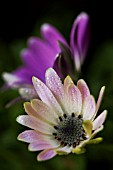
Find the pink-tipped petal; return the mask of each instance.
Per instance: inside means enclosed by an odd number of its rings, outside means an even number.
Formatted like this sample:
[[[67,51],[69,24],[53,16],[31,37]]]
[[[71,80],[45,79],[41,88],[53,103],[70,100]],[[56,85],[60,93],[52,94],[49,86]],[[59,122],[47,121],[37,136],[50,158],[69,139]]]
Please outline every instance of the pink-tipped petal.
[[[47,136],[36,131],[32,130],[27,130],[23,132],[18,135],[18,140],[20,140],[24,142],[31,143],[36,142],[36,141],[41,139],[45,139],[45,136],[47,138],[50,136]]]
[[[53,113],[53,109],[52,111],[50,107],[49,107],[44,103],[40,100],[36,99],[35,99],[31,101],[32,108],[36,111],[37,115],[39,115],[39,117],[41,117],[45,120],[52,123],[52,124],[56,125],[58,123],[57,120],[58,116],[54,111]]]
[[[90,92],[88,87],[86,83],[83,79],[81,79],[77,82],[77,86],[80,91],[82,95],[83,104],[85,99],[86,98],[89,96],[90,96]]]
[[[82,99],[81,94],[78,88],[73,84],[71,84],[68,89],[68,92],[67,97],[65,103],[67,100],[66,106],[67,104],[68,109],[68,113],[70,114],[75,113],[76,114],[80,114],[82,106]]]
[[[53,125],[57,125],[58,121],[57,123],[57,114],[54,113],[51,109],[52,108],[50,108],[45,104],[43,102],[36,99],[33,99],[31,103],[29,102],[25,102],[24,106],[25,108],[26,113],[29,115],[36,117],[36,118],[41,120],[47,123],[47,124],[51,124],[53,127]],[[44,105],[44,109],[43,107]],[[46,109],[47,107],[47,111]]]
[[[92,97],[91,95],[87,97],[84,101],[82,111],[84,121],[85,120],[91,120],[96,110],[96,105],[93,95]]]
[[[28,147],[30,151],[38,151],[42,150],[49,149],[57,148],[60,144],[59,142],[55,140],[49,140],[51,139],[48,140],[41,139],[37,140],[37,141],[30,144],[29,143],[29,147]]]
[[[98,111],[102,101],[105,90],[105,86],[103,86],[100,91],[99,96],[97,101],[96,110],[95,115],[94,113],[93,119],[93,121]]]
[[[107,110],[104,110],[93,122],[93,130],[95,130],[101,127],[103,124],[106,118],[107,114]]]
[[[47,23],[46,23],[42,25],[41,28],[41,32],[42,36],[51,46],[56,52],[56,53],[60,52],[60,49],[58,45],[58,41],[60,41],[65,44],[67,44],[66,40],[64,38],[56,28],[51,25]]]
[[[45,103],[59,115],[62,115],[63,113],[63,112],[59,104],[56,99],[53,95],[52,93],[46,85],[41,81],[37,78],[36,77],[32,77],[34,78],[32,79],[35,90],[36,90],[38,95],[44,103]]]
[[[38,161],[43,161],[48,160],[52,158],[58,154],[53,150],[51,149],[47,149],[49,150],[45,150],[40,153],[37,157]]]
[[[47,134],[52,134],[55,130],[53,127],[45,122],[28,115],[22,115],[17,117],[17,122],[32,129],[37,130],[40,132]]]
[[[46,80],[46,84],[52,92],[57,100],[57,102],[58,100],[60,104],[63,105],[64,95],[64,90],[63,85],[60,78],[55,71],[51,68],[49,68],[46,72],[46,76],[45,74]]]

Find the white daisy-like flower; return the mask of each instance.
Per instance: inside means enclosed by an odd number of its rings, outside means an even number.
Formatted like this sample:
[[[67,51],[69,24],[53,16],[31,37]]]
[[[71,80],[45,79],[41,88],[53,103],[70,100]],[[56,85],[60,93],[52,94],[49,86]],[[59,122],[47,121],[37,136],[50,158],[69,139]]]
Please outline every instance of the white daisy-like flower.
[[[73,153],[79,154],[85,152],[84,146],[89,143],[98,143],[103,139],[100,137],[92,139],[97,133],[103,129],[103,125],[108,111],[104,110],[97,118],[96,116],[101,103],[105,88],[104,86],[101,88],[98,99],[96,104],[94,97],[90,93],[89,89],[87,85],[83,79],[78,80],[77,85],[74,84],[72,80],[69,76],[66,77],[63,84],[60,78],[52,68],[49,68],[46,72],[45,79],[46,77],[46,86],[42,81],[35,77],[33,77],[33,84],[36,91],[41,100],[37,99],[34,99],[30,102],[25,102],[24,106],[25,110],[28,115],[22,115],[17,118],[17,122],[32,129],[33,130],[27,130],[18,135],[18,139],[22,141],[30,143],[29,148],[30,151],[42,151],[38,155],[37,160],[42,161],[47,160],[57,155]]]

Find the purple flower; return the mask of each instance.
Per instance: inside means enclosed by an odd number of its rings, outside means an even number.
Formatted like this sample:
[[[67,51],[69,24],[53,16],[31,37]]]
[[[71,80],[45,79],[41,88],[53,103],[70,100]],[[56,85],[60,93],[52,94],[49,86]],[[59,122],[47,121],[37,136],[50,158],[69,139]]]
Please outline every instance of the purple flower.
[[[35,37],[31,37],[28,41],[28,47],[21,52],[21,58],[23,62],[23,65],[19,68],[11,73],[3,73],[3,77],[8,86],[12,88],[16,88],[19,89],[19,92],[22,97],[22,98],[30,100],[31,96],[33,97],[35,92],[32,85],[32,76],[36,76],[44,82],[45,82],[44,74],[46,70],[50,67],[54,68],[60,77],[64,78],[67,74],[71,75],[73,79],[73,77],[75,73],[75,71],[79,72],[83,63],[84,59],[86,55],[89,43],[89,18],[87,14],[85,13],[81,13],[76,19],[73,24],[70,36],[70,47],[68,44],[65,39],[52,25],[48,24],[43,24],[41,27],[41,33],[42,39]]]
[[[42,151],[37,158],[40,161],[48,160],[57,155],[66,155],[72,152],[78,154],[85,152],[84,145],[91,143],[97,143],[102,141],[102,138],[100,137],[93,139],[96,134],[103,129],[103,125],[108,111],[104,110],[98,117],[97,115],[102,99],[104,93],[105,87],[103,86],[100,91],[98,99],[96,104],[94,97],[90,93],[89,89],[87,85],[83,79],[78,80],[77,85],[74,84],[72,80],[69,76],[66,77],[63,84],[56,72],[50,67],[46,72],[45,77],[46,83],[45,85],[42,81],[35,77],[33,77],[33,84],[36,91],[41,100],[37,99],[34,99],[30,102],[25,102],[24,106],[25,110],[28,115],[21,115],[17,118],[17,122],[32,129],[31,130],[27,130],[21,133],[18,137],[19,140],[29,143],[29,151]]]

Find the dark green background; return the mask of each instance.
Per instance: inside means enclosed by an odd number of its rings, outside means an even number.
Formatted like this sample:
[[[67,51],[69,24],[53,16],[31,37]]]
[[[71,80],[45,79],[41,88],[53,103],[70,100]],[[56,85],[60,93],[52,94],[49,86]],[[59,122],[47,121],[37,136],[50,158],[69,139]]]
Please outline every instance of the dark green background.
[[[7,109],[6,110],[5,105],[12,99],[18,96],[18,92],[11,90],[0,94],[0,169],[3,170],[45,170],[49,169],[60,170],[94,170],[94,169],[98,170],[102,169],[109,170],[113,170],[113,27],[112,23],[113,13],[112,6],[109,1],[100,3],[100,5],[98,1],[77,1],[71,0],[69,1],[45,1],[47,2],[42,1],[32,2],[24,4],[20,1],[12,2],[2,2],[0,8],[0,75],[5,71],[9,72],[13,70],[18,67],[21,63],[19,56],[20,50],[27,46],[26,45],[27,38],[33,35],[40,36],[39,30],[41,25],[45,22],[48,22],[56,26],[62,33],[66,38],[68,42],[69,40],[70,30],[74,19],[81,11],[85,11],[89,14],[91,21],[91,40],[89,50],[84,64],[82,68],[82,76],[87,82],[91,90],[91,93],[97,98],[101,86],[106,85],[106,90],[104,99],[98,114],[100,114],[103,109],[108,109],[108,114],[107,119],[105,123],[105,129],[96,136],[103,136],[104,140],[101,144],[95,145],[88,145],[86,148],[87,150],[85,154],[81,155],[77,155],[71,154],[67,156],[58,156],[48,161],[40,163],[36,161],[36,157],[37,153],[33,152],[29,152],[27,149],[27,144],[17,141],[17,135],[21,132],[27,128],[23,127],[16,122],[16,117],[21,114],[24,114],[24,111],[22,103],[19,103]],[[0,77],[0,86],[2,86],[4,81]]]

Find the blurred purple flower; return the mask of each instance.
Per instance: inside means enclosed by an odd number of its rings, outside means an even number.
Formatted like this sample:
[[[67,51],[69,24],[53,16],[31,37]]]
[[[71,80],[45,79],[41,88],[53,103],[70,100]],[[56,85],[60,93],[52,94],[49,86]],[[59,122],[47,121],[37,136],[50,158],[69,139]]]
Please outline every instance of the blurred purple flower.
[[[33,88],[32,83],[32,76],[36,76],[44,82],[45,82],[45,80],[44,76],[45,72],[49,67],[53,67],[57,72],[59,76],[63,78],[68,74],[72,76],[72,79],[75,73],[80,71],[82,65],[87,52],[90,37],[89,24],[89,18],[87,14],[85,13],[81,13],[76,19],[73,24],[70,36],[70,46],[69,46],[64,37],[60,34],[56,28],[49,24],[43,24],[41,27],[41,31],[42,39],[35,37],[31,37],[28,41],[28,47],[21,52],[21,56],[23,63],[23,65],[19,68],[11,73],[3,73],[3,78],[9,87],[19,89],[19,92],[22,98],[28,100],[35,97],[37,97],[33,95],[36,94]]]

